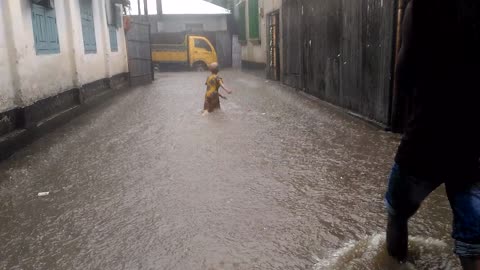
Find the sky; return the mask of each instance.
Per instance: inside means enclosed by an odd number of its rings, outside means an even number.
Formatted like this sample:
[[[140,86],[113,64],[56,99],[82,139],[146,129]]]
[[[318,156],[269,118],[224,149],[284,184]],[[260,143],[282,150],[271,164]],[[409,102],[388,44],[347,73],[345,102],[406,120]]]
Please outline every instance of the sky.
[[[221,7],[216,6],[210,3],[200,0],[163,0],[163,10],[164,14],[223,14],[229,11]],[[156,0],[148,0],[148,10],[149,14],[156,14],[157,9]],[[138,0],[131,0],[131,15],[138,15]],[[144,7],[143,0],[140,0],[141,8],[141,14],[143,14]]]

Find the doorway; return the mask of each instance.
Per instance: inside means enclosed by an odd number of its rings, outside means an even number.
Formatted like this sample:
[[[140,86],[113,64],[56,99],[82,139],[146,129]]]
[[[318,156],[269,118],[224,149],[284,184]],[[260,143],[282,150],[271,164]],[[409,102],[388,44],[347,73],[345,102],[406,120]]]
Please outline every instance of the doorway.
[[[279,33],[280,23],[279,18],[279,14],[278,10],[268,14],[267,26],[268,32],[268,49],[267,53],[268,67],[267,75],[269,79],[277,81],[280,80],[280,48],[279,44],[280,42]]]

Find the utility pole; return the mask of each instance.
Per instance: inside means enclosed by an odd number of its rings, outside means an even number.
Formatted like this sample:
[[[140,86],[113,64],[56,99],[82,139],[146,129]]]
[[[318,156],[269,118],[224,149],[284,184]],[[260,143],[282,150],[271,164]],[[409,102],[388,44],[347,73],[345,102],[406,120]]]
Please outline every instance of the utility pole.
[[[163,0],[156,0],[157,4],[157,13],[158,15],[162,15],[163,14],[162,1]]]
[[[151,43],[151,26],[148,16],[149,16],[148,7],[148,0],[143,0],[144,6],[144,17],[145,23],[148,25],[149,39]],[[155,71],[154,68],[153,62],[154,61],[150,60],[151,66],[151,78],[153,82],[155,78],[154,71]],[[150,50],[150,57],[152,54],[151,44],[149,44]]]
[[[140,0],[137,0],[138,8],[138,15],[141,15],[141,7]]]
[[[144,14],[146,17],[147,19],[148,17],[148,0],[143,0],[144,4]]]

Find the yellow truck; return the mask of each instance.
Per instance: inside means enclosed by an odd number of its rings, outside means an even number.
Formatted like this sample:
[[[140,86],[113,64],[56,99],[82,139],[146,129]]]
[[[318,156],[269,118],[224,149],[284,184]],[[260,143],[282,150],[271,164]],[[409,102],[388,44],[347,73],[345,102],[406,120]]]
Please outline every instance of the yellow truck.
[[[206,37],[193,35],[186,35],[183,43],[179,44],[152,44],[152,59],[155,66],[159,67],[171,65],[185,65],[198,71],[202,71],[207,70],[208,65],[214,62],[218,62],[216,50],[211,43]]]

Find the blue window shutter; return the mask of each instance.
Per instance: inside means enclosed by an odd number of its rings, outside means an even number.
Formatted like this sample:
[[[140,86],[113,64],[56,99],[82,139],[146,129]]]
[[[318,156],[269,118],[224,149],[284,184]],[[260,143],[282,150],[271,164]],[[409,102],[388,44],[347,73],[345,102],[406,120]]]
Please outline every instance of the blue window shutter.
[[[115,26],[110,25],[108,26],[109,30],[109,33],[111,49],[112,52],[117,52],[118,50],[118,49],[117,30]]]
[[[85,53],[97,53],[96,43],[95,30],[93,13],[92,0],[80,0],[80,5],[81,19],[83,39],[84,41]]]
[[[40,50],[45,50],[46,48],[46,37],[42,28],[44,24],[42,22],[45,18],[45,10],[41,7],[36,5],[32,5],[32,23],[34,35],[35,45],[37,52]]]
[[[59,42],[55,9],[48,9],[40,5],[32,4],[32,25],[34,36],[35,49],[37,54],[51,54],[59,52]]]
[[[55,50],[59,51],[59,40],[57,30],[57,22],[55,14],[55,10],[51,9],[53,10],[47,10],[45,14],[46,18],[46,26],[47,34],[48,38],[47,39],[49,44],[47,45],[49,49],[55,51]]]

